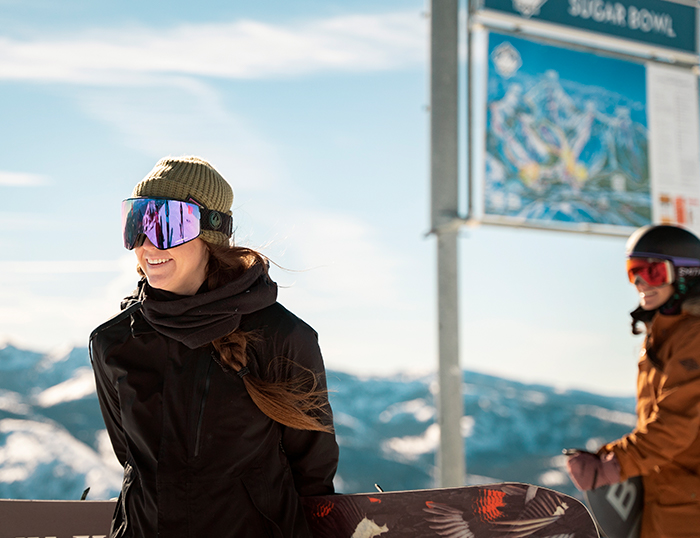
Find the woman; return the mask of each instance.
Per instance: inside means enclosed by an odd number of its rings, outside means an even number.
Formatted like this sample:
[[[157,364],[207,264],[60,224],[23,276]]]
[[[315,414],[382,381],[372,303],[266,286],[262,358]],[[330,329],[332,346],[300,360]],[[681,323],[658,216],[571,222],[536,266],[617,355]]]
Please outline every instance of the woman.
[[[578,453],[568,459],[568,469],[575,484],[581,491],[612,484],[634,476],[642,476],[644,487],[644,508],[640,538],[680,538],[700,535],[700,239],[688,231],[676,226],[661,225],[641,228],[630,237],[627,244],[627,269],[629,278],[639,292],[640,306],[632,313],[634,334],[639,334],[638,324],[642,323],[647,332],[639,363],[637,399],[637,425],[631,433],[605,446],[596,454]]]
[[[324,367],[315,331],[275,301],[278,287],[269,277],[267,260],[254,250],[230,245],[232,188],[209,163],[196,157],[162,158],[123,204],[124,246],[135,251],[141,280],[136,290],[122,302],[122,312],[95,330],[89,339],[101,408],[114,450],[124,469],[124,479],[109,537],[310,537],[299,496],[332,494],[338,454],[326,390]]]

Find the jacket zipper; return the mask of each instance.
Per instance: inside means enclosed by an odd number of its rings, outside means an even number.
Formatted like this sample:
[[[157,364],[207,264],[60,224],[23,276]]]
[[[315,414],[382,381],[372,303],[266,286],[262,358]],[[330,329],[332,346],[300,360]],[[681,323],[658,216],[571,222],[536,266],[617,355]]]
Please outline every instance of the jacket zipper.
[[[195,449],[194,456],[198,457],[200,449],[203,422],[206,402],[210,386],[212,360],[211,359],[208,363],[206,376],[204,389],[201,400],[195,440]]]

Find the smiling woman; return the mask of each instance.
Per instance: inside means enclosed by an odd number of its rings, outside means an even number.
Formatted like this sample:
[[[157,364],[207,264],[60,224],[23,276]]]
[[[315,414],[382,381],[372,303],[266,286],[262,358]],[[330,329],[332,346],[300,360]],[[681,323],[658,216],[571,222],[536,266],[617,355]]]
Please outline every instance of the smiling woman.
[[[227,182],[208,162],[196,157],[163,158],[123,203],[124,246],[135,251],[142,279],[134,293],[122,302],[122,313],[97,328],[90,337],[90,350],[101,408],[114,450],[124,469],[124,480],[109,537],[140,536],[198,537],[310,536],[299,497],[332,493],[338,453],[327,395],[324,367],[315,331],[276,302],[277,286],[269,277],[267,260],[258,252],[231,244],[233,192]]]
[[[203,283],[206,277],[206,271],[208,259],[208,251],[203,240],[198,238],[179,246],[164,250],[157,249],[149,239],[145,238],[144,242],[139,246],[135,250],[139,265],[151,286],[180,295],[194,295]]]

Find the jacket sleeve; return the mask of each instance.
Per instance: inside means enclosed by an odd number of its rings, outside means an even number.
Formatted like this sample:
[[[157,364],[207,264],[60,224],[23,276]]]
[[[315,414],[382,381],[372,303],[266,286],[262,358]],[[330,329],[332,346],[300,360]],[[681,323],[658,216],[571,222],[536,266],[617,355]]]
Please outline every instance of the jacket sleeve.
[[[127,458],[127,446],[125,434],[121,424],[121,417],[118,394],[115,386],[105,367],[105,361],[98,337],[93,333],[90,339],[89,347],[90,357],[95,377],[98,400],[106,427],[117,458],[121,465],[125,466]]]
[[[334,493],[333,479],[337,469],[339,450],[334,433],[293,429],[289,427],[283,427],[282,446],[290,464],[297,492],[302,496],[326,495]],[[289,373],[293,376],[302,373],[299,366],[309,369],[317,375],[320,388],[326,390],[326,382],[324,365],[316,334],[309,326],[302,323],[300,326],[296,327],[285,343],[286,350],[284,356],[291,359],[293,367]],[[324,424],[332,425],[333,420],[330,404],[326,397],[321,419]]]
[[[694,330],[681,333],[671,349],[663,372],[657,370],[650,372],[640,371],[639,390],[640,397],[645,397],[642,388],[645,384],[651,384],[650,375],[661,375],[655,398],[656,402],[645,420],[639,420],[636,429],[628,435],[604,447],[603,451],[613,451],[618,459],[624,480],[628,477],[648,474],[657,467],[673,461],[675,457],[689,447],[696,438],[700,427],[700,333]]]

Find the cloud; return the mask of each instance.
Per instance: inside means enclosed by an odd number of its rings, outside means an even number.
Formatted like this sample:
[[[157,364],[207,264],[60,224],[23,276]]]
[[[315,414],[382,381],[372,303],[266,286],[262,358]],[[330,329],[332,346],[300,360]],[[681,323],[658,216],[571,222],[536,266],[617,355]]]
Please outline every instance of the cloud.
[[[118,312],[121,299],[133,289],[138,279],[135,269],[135,257],[130,253],[114,261],[0,262],[0,273],[10,277],[0,281],[0,295],[4,298],[0,305],[0,341],[8,341],[20,346],[40,351],[47,351],[58,345],[86,345],[89,334],[96,327]]]
[[[46,185],[50,182],[47,177],[42,175],[26,173],[4,171],[0,170],[0,186],[8,186],[29,187]]]
[[[105,272],[109,273],[120,272],[122,268],[119,261],[85,260],[74,261],[0,261],[0,274],[21,274],[25,275],[32,274],[104,273]]]
[[[262,236],[273,240],[261,250],[286,270],[273,269],[274,276],[285,289],[284,294],[288,300],[310,312],[346,312],[352,309],[401,308],[405,301],[399,282],[407,262],[390,246],[385,246],[378,238],[378,231],[362,219],[346,212],[329,210],[309,205],[279,205],[270,203],[268,212],[276,217],[275,223],[259,223],[268,230],[262,230]],[[237,241],[242,244],[255,245],[249,238],[238,236]],[[264,213],[252,202],[252,210],[259,214]],[[256,229],[255,236],[261,236]]]
[[[160,83],[152,87],[134,88],[83,88],[71,94],[85,114],[107,125],[118,132],[124,145],[156,159],[166,155],[197,154],[206,158],[233,184],[235,192],[243,186],[258,190],[270,189],[285,175],[285,166],[279,162],[275,146],[263,136],[255,122],[227,105],[218,91],[195,79],[180,79],[167,86]]]
[[[335,71],[366,72],[409,67],[425,61],[427,50],[427,22],[417,11],[374,15],[351,15],[279,25],[247,20],[220,23],[186,24],[171,28],[128,28],[95,30],[65,37],[28,39],[0,38],[0,79],[62,82],[92,84],[143,85],[152,77],[205,76],[233,79],[253,79],[295,76],[330,70]]]

